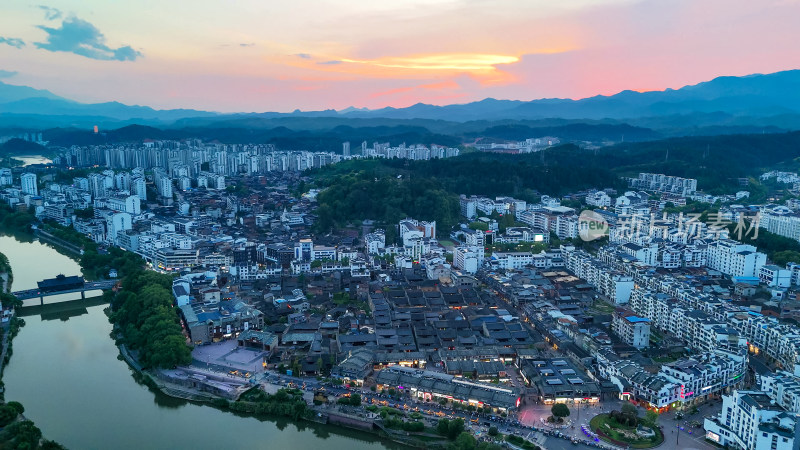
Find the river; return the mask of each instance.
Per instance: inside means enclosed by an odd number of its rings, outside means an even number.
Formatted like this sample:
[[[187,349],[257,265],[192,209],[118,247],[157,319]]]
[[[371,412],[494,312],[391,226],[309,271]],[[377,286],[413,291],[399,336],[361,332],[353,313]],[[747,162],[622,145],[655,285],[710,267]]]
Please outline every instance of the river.
[[[41,428],[45,436],[73,449],[89,449],[266,448],[348,450],[387,448],[372,435],[350,430],[300,422],[265,420],[237,415],[210,407],[172,398],[156,392],[135,381],[133,372],[125,362],[118,359],[119,352],[110,336],[111,326],[103,311],[106,306],[89,301],[69,311],[50,306],[46,314],[23,316],[26,323],[13,343],[13,354],[3,376],[7,401],[17,400],[25,406],[25,415]],[[63,273],[67,275],[80,275],[80,268],[75,261],[40,241],[24,242],[10,236],[0,234],[0,251],[8,257],[14,274],[13,290],[35,288],[37,281]]]
[[[38,155],[32,156],[16,156],[12,157],[23,162],[23,167],[28,166],[34,164],[48,164],[52,163],[52,160],[46,157]]]

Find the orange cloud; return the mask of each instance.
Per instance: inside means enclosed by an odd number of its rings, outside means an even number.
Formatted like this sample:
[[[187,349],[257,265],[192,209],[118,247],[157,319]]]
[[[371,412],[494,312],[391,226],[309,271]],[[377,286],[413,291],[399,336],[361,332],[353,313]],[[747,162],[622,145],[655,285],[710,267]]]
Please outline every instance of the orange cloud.
[[[389,68],[424,70],[469,71],[493,71],[497,65],[514,63],[519,61],[519,57],[504,55],[476,54],[443,54],[441,55],[432,55],[405,57],[393,57],[371,60],[341,59],[342,62]]]
[[[516,64],[521,59],[517,56],[489,54],[465,53],[445,54],[418,55],[401,57],[385,57],[374,59],[363,59],[332,57],[331,55],[319,56],[314,59],[291,57],[279,57],[277,62],[289,66],[310,71],[373,78],[398,78],[411,79],[430,78],[431,74],[452,75],[462,73],[470,73],[477,76],[487,76],[498,71],[497,66]],[[275,63],[276,59],[271,57],[270,62]]]

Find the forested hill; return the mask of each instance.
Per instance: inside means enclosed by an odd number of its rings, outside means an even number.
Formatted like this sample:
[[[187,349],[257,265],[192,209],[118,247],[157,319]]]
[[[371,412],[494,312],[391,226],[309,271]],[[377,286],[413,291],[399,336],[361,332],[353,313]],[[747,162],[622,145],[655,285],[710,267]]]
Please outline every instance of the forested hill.
[[[614,170],[617,174],[634,176],[639,172],[655,172],[698,179],[698,188],[707,192],[716,193],[729,192],[737,187],[737,178],[755,177],[768,170],[779,168],[795,170],[800,166],[800,132],[788,133],[689,137],[677,138],[648,142],[621,144],[601,149],[592,161],[595,166]],[[561,163],[569,164],[569,160],[562,160]]]
[[[0,156],[36,155],[48,155],[53,152],[41,145],[33,142],[29,142],[18,138],[13,138],[1,144],[0,145]]]
[[[425,161],[387,160],[353,160],[327,167],[312,174],[317,186],[325,189],[319,196],[319,228],[323,230],[357,220],[372,219],[390,225],[407,216],[425,220],[437,220],[443,231],[459,221],[458,195],[512,196],[530,201],[535,200],[540,194],[559,195],[588,188],[625,187],[619,176],[634,176],[639,172],[654,172],[696,178],[700,189],[712,193],[729,193],[741,189],[737,181],[741,178],[754,177],[766,170],[783,167],[797,170],[800,164],[800,132],[793,133],[679,138],[650,142],[623,144],[589,151],[571,144],[555,147],[539,153],[519,155],[488,153],[471,153],[448,159]]]
[[[619,186],[619,180],[611,170],[594,168],[583,155],[590,154],[576,146],[565,145],[540,154],[516,155],[485,153],[473,153],[441,160],[421,161],[393,160],[353,160],[328,167],[314,174],[316,184],[325,190],[319,194],[318,225],[321,230],[344,225],[354,220],[373,219],[390,225],[408,216],[424,220],[436,220],[443,231],[459,222],[458,194],[496,196],[507,195],[533,201],[542,193],[560,194],[595,186]],[[571,154],[568,158],[575,161],[573,165],[547,164],[548,156],[556,153]]]

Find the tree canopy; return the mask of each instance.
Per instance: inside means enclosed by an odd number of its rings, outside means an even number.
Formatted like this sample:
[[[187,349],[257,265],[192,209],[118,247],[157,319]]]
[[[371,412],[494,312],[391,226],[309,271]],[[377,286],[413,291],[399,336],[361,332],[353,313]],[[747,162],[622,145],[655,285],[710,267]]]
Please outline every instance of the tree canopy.
[[[139,361],[145,367],[171,368],[180,365],[190,364],[191,360],[191,352],[178,320],[177,312],[173,305],[173,299],[169,289],[172,280],[171,276],[149,271],[128,275],[123,282],[123,290],[112,299],[113,312],[110,320],[117,325],[124,335],[123,341],[132,349],[139,351]]]

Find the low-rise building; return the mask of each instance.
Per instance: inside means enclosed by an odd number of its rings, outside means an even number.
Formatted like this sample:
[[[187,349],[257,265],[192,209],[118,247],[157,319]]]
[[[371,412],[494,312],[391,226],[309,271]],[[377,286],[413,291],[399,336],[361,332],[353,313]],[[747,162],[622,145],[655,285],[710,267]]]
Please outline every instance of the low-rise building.
[[[513,388],[493,384],[473,382],[455,376],[441,373],[392,365],[382,370],[375,377],[379,389],[395,389],[401,392],[407,392],[413,397],[427,401],[443,399],[477,407],[489,408],[497,412],[505,412],[515,409],[519,406],[521,399],[519,392]]]

